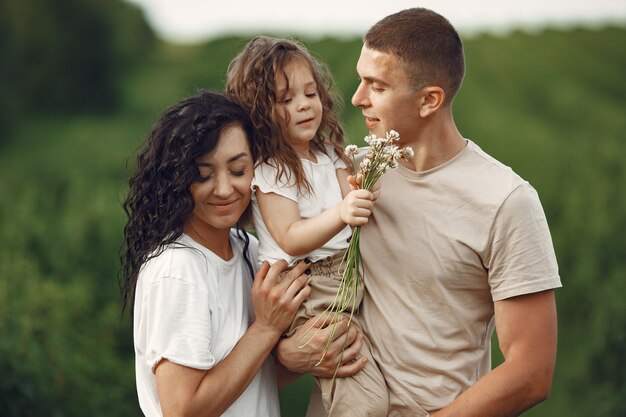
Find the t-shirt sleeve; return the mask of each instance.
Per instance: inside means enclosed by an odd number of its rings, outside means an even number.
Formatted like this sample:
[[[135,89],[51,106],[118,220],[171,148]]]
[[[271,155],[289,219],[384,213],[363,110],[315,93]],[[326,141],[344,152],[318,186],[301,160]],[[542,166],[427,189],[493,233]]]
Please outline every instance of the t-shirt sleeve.
[[[336,153],[334,149],[330,144],[324,143],[324,145],[325,151],[328,156],[332,162],[335,169],[351,169]]]
[[[281,177],[277,177],[278,169],[270,164],[264,163],[266,164],[261,164],[255,168],[254,175],[251,185],[252,190],[255,192],[259,190],[264,193],[274,193],[292,200],[298,203],[298,189],[296,185],[294,175],[293,177],[288,169]],[[255,198],[254,193],[253,194],[253,198]]]
[[[493,300],[497,301],[516,296],[561,287],[561,283],[555,254],[550,233],[544,212],[535,189],[526,183],[517,187],[505,200],[496,215],[491,233],[491,256],[488,263],[489,273],[489,281]]]
[[[148,366],[154,371],[157,364],[163,359],[185,366],[197,369],[210,369],[215,363],[215,358],[211,352],[211,312],[206,291],[200,288],[193,282],[179,278],[165,277],[151,283],[144,295],[142,317],[146,338],[146,349],[145,356]]]

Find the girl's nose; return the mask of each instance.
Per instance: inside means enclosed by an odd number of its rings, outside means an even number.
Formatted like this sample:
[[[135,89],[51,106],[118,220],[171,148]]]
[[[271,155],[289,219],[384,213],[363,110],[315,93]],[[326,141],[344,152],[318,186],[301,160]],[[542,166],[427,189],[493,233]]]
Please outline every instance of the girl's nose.
[[[298,103],[298,109],[299,111],[308,110],[311,106],[308,99],[304,98],[302,98]]]

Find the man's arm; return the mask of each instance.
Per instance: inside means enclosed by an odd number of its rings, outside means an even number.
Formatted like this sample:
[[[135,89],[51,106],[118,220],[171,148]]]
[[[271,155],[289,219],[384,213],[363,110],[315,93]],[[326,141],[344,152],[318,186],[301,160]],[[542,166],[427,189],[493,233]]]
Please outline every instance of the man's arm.
[[[318,363],[322,355],[323,350],[332,331],[332,325],[320,329],[313,338],[302,334],[313,326],[320,326],[321,320],[317,320],[317,316],[310,319],[301,326],[298,331],[288,338],[282,339],[278,344],[275,350],[276,357],[281,364],[290,371],[299,374],[309,373],[321,377],[333,377],[337,368],[336,377],[345,377],[353,375],[362,370],[368,359],[360,354],[362,342],[362,336],[353,325],[348,330],[348,337],[346,341],[347,318],[343,317],[335,330],[332,341],[327,350],[322,362]],[[337,369],[340,360],[342,365]],[[302,346],[307,340],[308,344]]]
[[[459,416],[503,417],[508,416],[516,416],[547,398],[550,392],[556,359],[557,333],[557,318],[554,291],[550,290],[537,293],[524,295],[495,302],[495,313],[496,327],[500,348],[504,357],[504,362],[478,381],[447,407],[434,414],[433,417]]]

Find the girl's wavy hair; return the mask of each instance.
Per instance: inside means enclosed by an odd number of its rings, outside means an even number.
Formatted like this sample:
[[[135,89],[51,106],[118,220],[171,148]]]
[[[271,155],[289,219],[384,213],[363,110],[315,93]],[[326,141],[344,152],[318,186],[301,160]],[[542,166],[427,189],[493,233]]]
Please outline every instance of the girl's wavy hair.
[[[318,151],[326,153],[324,143],[331,145],[336,156],[351,166],[351,162],[344,154],[344,133],[335,113],[337,103],[341,104],[341,99],[332,88],[332,77],[327,67],[313,58],[304,46],[297,41],[263,36],[259,36],[252,39],[230,63],[228,69],[226,91],[237,97],[249,110],[257,135],[255,146],[258,157],[257,164],[268,163],[278,168],[277,181],[284,177],[287,182],[292,181],[292,174],[299,190],[311,192],[311,185],[305,178],[300,158],[287,139],[280,126],[289,120],[283,120],[276,106],[282,100],[276,88],[278,77],[283,77],[288,88],[288,77],[285,71],[287,65],[295,61],[303,62],[308,66],[317,85],[317,90],[323,109],[321,124],[311,144]]]
[[[214,150],[219,141],[222,130],[233,125],[241,126],[246,134],[253,160],[257,160],[254,148],[254,129],[246,109],[233,98],[221,93],[206,91],[200,91],[197,95],[187,98],[165,111],[152,128],[143,146],[138,153],[136,169],[129,181],[129,191],[123,206],[127,216],[127,222],[124,228],[124,243],[121,250],[121,272],[122,314],[128,304],[133,301],[139,270],[145,262],[161,253],[165,246],[172,243],[181,236],[185,223],[194,209],[194,203],[190,188],[192,183],[199,180],[200,174],[196,162],[201,157]],[[249,240],[243,228],[250,223],[251,214],[249,205],[236,225],[237,234],[244,242],[244,256],[251,274],[253,270],[247,252]]]

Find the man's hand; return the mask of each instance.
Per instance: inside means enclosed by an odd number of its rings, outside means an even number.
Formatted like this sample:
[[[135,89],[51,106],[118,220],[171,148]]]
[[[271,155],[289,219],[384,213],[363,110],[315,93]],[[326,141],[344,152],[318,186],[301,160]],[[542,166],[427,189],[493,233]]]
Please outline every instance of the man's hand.
[[[299,328],[297,332],[290,337],[280,341],[276,349],[277,360],[289,370],[298,373],[308,373],[320,377],[345,377],[354,375],[366,366],[367,358],[359,354],[362,344],[362,336],[355,326],[351,326],[348,331],[347,326],[348,319],[344,316],[337,324],[333,340],[329,345],[323,360],[318,364],[327,341],[333,329],[333,323],[322,327],[324,321],[317,316],[310,319]],[[337,367],[341,360],[341,366]]]

